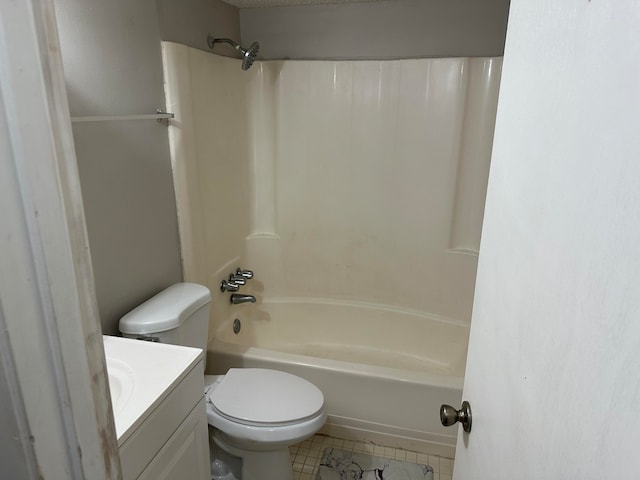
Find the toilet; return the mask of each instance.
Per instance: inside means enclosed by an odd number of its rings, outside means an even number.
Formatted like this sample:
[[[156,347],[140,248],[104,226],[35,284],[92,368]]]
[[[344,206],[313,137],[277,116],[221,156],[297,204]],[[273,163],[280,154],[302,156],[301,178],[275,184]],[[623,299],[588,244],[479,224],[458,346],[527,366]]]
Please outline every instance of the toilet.
[[[293,480],[288,447],[313,435],[321,428],[326,419],[323,394],[315,385],[297,376],[281,371],[256,368],[232,368],[224,375],[204,375],[206,404],[210,435],[211,469],[211,480]],[[119,328],[124,337],[202,348],[206,354],[208,332],[210,292],[206,287],[192,283],[178,283],[162,291],[121,318]]]

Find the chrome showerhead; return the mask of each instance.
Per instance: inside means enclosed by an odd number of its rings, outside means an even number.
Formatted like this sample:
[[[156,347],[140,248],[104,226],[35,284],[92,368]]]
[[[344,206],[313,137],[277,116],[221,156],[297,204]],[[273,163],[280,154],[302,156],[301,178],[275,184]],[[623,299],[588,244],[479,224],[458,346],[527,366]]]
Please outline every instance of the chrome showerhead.
[[[243,54],[243,58],[242,67],[243,70],[248,70],[252,65],[256,58],[260,48],[260,42],[253,42],[250,47],[246,50],[240,48]]]
[[[242,70],[247,70],[251,67],[255,60],[257,56],[260,46],[259,42],[254,42],[248,49],[242,48],[239,44],[232,40],[227,38],[215,38],[211,35],[208,35],[207,40],[209,48],[213,49],[216,43],[227,43],[233,46],[237,50],[242,53],[243,58],[242,61]]]

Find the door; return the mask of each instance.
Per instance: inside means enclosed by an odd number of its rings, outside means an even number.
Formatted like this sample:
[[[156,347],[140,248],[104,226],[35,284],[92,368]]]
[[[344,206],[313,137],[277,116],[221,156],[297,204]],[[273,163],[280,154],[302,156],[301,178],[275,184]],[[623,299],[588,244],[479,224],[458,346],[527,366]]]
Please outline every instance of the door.
[[[471,403],[473,421],[471,434],[459,432],[453,479],[613,479],[640,478],[640,292],[640,0],[512,0],[510,14],[471,329],[471,336],[463,398]]]

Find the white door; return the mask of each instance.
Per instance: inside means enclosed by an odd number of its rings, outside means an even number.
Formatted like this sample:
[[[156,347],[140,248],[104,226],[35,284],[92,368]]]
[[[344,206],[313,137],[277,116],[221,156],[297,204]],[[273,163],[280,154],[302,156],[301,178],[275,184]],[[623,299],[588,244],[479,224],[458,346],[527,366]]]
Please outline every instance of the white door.
[[[463,398],[471,403],[473,417],[472,432],[459,434],[453,479],[640,479],[640,230],[640,0],[512,0],[510,14],[472,322],[470,345]]]

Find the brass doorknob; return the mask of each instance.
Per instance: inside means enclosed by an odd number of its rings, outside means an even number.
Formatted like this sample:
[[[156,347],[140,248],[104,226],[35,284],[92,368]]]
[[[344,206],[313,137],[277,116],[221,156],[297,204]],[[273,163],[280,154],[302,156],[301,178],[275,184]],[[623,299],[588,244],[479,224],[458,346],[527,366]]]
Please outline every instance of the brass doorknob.
[[[461,423],[465,432],[471,432],[472,418],[471,408],[469,402],[463,401],[462,405],[460,410],[457,410],[453,407],[449,405],[441,405],[440,412],[440,417],[442,425],[446,427],[453,425],[458,422]]]

